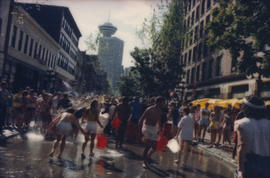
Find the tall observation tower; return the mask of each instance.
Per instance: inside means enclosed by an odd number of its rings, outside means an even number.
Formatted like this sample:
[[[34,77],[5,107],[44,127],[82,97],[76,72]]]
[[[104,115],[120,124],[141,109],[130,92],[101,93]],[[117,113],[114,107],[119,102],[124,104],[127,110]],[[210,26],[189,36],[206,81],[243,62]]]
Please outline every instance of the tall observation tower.
[[[114,92],[116,91],[117,87],[117,83],[118,83],[120,79],[120,75],[121,75],[123,70],[122,63],[123,52],[124,42],[120,39],[116,37],[112,36],[117,30],[118,29],[109,22],[104,23],[104,24],[99,26],[99,29],[102,34],[102,36],[99,42],[98,56],[101,62],[102,67],[105,72],[107,73],[107,77],[111,85]]]

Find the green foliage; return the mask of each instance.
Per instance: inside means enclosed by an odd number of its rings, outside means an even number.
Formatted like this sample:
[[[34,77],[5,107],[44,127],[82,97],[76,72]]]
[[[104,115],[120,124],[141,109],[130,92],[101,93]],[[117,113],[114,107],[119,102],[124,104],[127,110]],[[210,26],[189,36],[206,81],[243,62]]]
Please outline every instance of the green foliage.
[[[141,32],[139,33],[140,37],[145,37],[145,39],[149,40],[150,48],[148,49],[141,49],[135,48],[131,54],[135,61],[135,66],[133,70],[135,70],[139,73],[138,78],[139,86],[143,92],[144,95],[162,95],[167,96],[170,89],[174,89],[176,85],[180,82],[183,75],[183,70],[180,64],[181,48],[181,40],[183,37],[184,32],[183,23],[184,19],[183,2],[176,0],[171,0],[173,1],[162,3],[158,8],[160,9],[154,11],[152,18],[149,20],[146,19]]]
[[[235,3],[231,0],[224,0],[219,3],[220,6],[216,8],[212,11],[213,19],[208,25],[207,27],[209,31],[209,45],[214,47],[219,50],[224,49],[229,50],[232,57],[233,62],[237,67],[238,72],[247,74],[245,76],[253,76],[257,73],[261,76],[270,76],[270,53],[269,49],[270,37],[270,2],[267,0],[237,0]]]
[[[84,70],[85,74],[84,72],[84,90],[86,90],[88,92],[95,92],[99,94],[108,92],[110,88],[109,84],[107,80],[106,73],[102,70],[99,62],[97,56],[91,56],[89,61],[86,62],[85,66],[84,66],[86,70]]]
[[[121,77],[119,85],[119,89],[122,96],[127,96],[131,97],[133,96],[137,96],[141,95],[138,85],[138,82],[136,76],[136,71],[131,71],[127,74],[122,76]]]

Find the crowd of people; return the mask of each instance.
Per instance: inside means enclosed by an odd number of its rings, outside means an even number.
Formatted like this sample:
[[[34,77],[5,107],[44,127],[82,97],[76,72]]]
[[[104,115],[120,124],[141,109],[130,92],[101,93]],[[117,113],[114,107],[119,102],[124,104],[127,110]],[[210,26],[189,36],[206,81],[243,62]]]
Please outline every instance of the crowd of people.
[[[94,145],[98,127],[102,128],[103,132],[106,136],[115,138],[115,148],[119,149],[123,148],[123,142],[139,144],[144,143],[145,147],[143,153],[143,168],[149,168],[151,155],[156,151],[159,137],[164,135],[168,140],[175,139],[179,142],[180,149],[179,156],[174,163],[181,163],[181,156],[184,155],[183,167],[186,166],[191,145],[195,142],[207,143],[210,147],[219,147],[226,142],[233,146],[238,159],[238,177],[266,177],[270,175],[269,171],[266,167],[270,165],[270,120],[269,107],[265,106],[263,100],[254,96],[245,98],[241,108],[237,109],[229,105],[225,108],[215,106],[210,109],[208,102],[203,106],[185,102],[180,104],[178,101],[166,99],[162,97],[145,98],[141,97],[127,98],[128,97],[119,98],[105,97],[104,101],[99,101],[99,98],[83,97],[76,97],[71,100],[67,94],[60,93],[52,94],[42,91],[39,95],[35,91],[28,87],[23,90],[14,92],[10,90],[5,82],[2,82],[0,92],[0,129],[9,128],[15,128],[19,130],[24,130],[28,129],[30,121],[34,121],[38,125],[41,132],[48,137],[54,137],[56,140],[49,155],[50,157],[54,156],[56,150],[60,143],[60,151],[57,158],[61,159],[62,154],[65,147],[66,137],[72,135],[75,139],[80,130],[85,138],[82,146],[81,159],[85,158],[85,148],[90,141],[90,150],[89,157],[94,157]],[[100,114],[108,113],[108,121],[104,126],[100,119]],[[115,117],[120,121],[120,125],[116,128],[112,127]],[[209,131],[210,141],[206,136]],[[81,125],[85,123],[85,128]]]

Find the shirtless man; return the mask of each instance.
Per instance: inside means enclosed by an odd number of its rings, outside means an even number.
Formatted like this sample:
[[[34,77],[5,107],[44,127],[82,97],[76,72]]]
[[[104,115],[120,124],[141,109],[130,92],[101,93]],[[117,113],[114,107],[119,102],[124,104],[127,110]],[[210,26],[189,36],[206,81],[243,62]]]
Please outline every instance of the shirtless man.
[[[149,160],[151,156],[155,151],[156,150],[157,142],[158,135],[161,130],[162,109],[164,107],[165,103],[165,99],[159,96],[156,100],[156,104],[149,107],[146,110],[141,117],[139,121],[139,126],[143,125],[142,128],[142,133],[144,137],[143,138],[145,143],[145,147],[143,155],[144,159],[143,166],[144,168],[148,168]]]

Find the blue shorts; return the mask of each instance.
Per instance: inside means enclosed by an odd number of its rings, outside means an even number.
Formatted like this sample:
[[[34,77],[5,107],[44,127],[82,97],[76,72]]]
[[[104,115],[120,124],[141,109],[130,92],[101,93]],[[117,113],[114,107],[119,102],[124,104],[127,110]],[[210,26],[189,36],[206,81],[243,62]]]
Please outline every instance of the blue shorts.
[[[208,119],[203,118],[199,120],[199,125],[202,126],[208,126],[209,124],[209,123]]]

